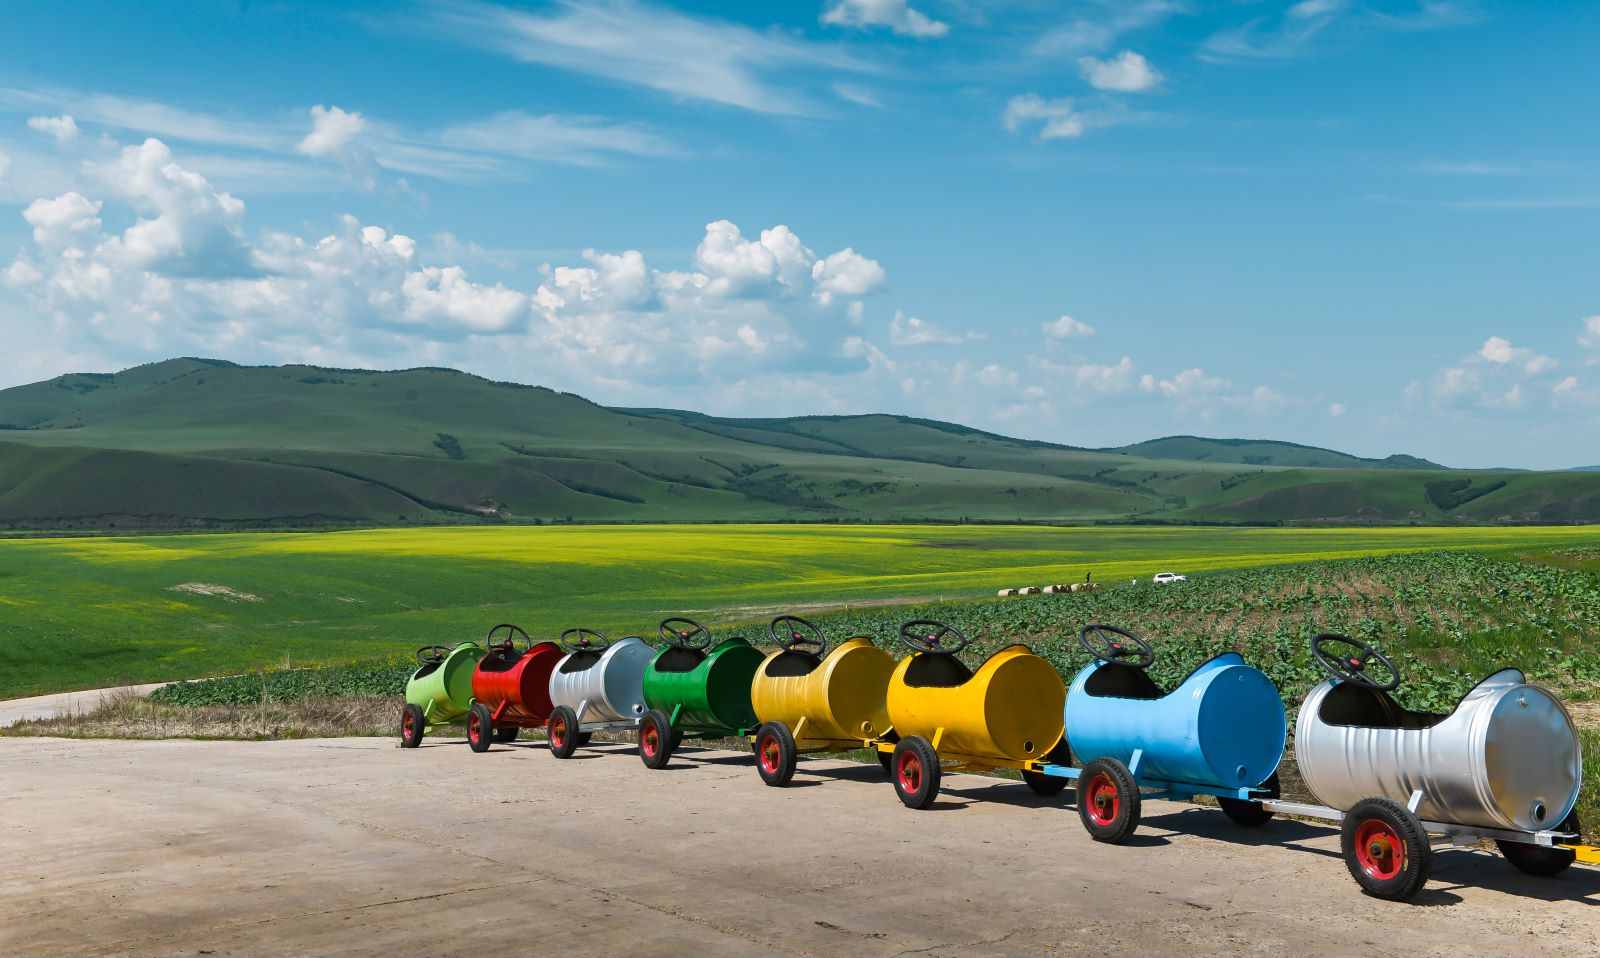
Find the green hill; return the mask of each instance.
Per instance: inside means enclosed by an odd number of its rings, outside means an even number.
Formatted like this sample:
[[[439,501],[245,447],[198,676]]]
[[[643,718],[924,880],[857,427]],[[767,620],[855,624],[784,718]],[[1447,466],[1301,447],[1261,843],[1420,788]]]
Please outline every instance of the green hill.
[[[1191,436],[1171,436],[1108,450],[1136,456],[1190,461],[1314,468],[1430,470],[1447,468],[1430,461],[1407,455],[1392,455],[1382,459],[1367,459],[1328,449],[1272,440],[1217,439]]]
[[[378,524],[652,520],[1204,522],[1559,522],[1600,520],[1600,474],[1451,471],[1410,457],[1369,460],[1293,444],[1176,437],[1109,451],[1012,438],[949,423],[887,415],[739,419],[660,409],[612,409],[545,388],[495,382],[444,368],[381,372],[300,366],[246,367],[216,360],[176,359],[109,374],[76,374],[0,391],[0,529],[329,526]]]

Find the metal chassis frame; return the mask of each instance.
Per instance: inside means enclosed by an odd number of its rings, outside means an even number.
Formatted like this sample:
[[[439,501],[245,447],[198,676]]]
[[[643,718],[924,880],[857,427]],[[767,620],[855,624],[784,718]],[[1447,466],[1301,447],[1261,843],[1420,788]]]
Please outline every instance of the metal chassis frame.
[[[857,739],[809,738],[805,735],[809,717],[803,716],[790,730],[796,746],[796,754],[836,753],[862,748],[876,748],[881,750],[882,739]],[[754,732],[748,733],[746,737],[753,749],[756,745],[760,730],[759,726]]]
[[[584,699],[575,711],[578,718],[578,724],[575,730],[579,734],[600,731],[624,731],[637,729],[642,720],[642,715],[631,719],[593,722],[585,723],[583,717],[590,707],[590,700]]]

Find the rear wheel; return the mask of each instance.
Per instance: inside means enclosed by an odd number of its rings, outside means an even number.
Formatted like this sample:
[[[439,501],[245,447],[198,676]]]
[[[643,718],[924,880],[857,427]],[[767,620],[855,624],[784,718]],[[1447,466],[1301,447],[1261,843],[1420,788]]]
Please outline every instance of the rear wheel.
[[[1576,852],[1569,848],[1556,848],[1520,842],[1497,840],[1499,850],[1509,863],[1525,873],[1542,877],[1554,876],[1564,871],[1575,861]],[[1575,810],[1553,831],[1582,834],[1577,814]]]
[[[1342,849],[1350,874],[1367,893],[1383,899],[1401,901],[1411,898],[1424,886],[1431,868],[1431,849],[1426,833],[1417,817],[1406,807],[1388,798],[1375,797],[1361,800],[1345,814],[1342,827]]]
[[[1235,823],[1245,827],[1260,827],[1273,817],[1274,813],[1263,806],[1259,801],[1224,797],[1218,797],[1220,809]],[[1268,798],[1276,798],[1280,795],[1278,774],[1274,772],[1259,788],[1266,790]]]
[[[892,752],[886,752],[879,749],[876,753],[879,762],[885,774],[891,774],[893,769],[893,757]]]
[[[578,724],[575,712],[569,706],[559,706],[552,712],[548,724],[548,742],[551,755],[562,760],[571,757],[580,744],[580,734],[577,730]]]
[[[792,734],[786,725],[780,722],[768,722],[758,730],[755,746],[758,774],[768,786],[779,787],[787,785],[795,772],[797,764],[797,748]]]
[[[1116,759],[1102,758],[1090,762],[1085,766],[1078,780],[1077,801],[1080,818],[1085,828],[1094,840],[1114,844],[1124,843],[1137,829],[1141,815],[1141,795],[1136,781],[1126,766]]]
[[[507,743],[516,740],[520,732],[520,728],[516,727],[501,727],[494,730],[493,737],[493,741],[499,743]]]
[[[409,703],[404,706],[401,716],[401,747],[406,748],[415,748],[419,746],[423,738],[425,730],[425,719],[423,709],[418,705]]]
[[[578,747],[586,747],[590,744],[593,732],[579,732],[577,735],[577,743]]]
[[[490,747],[494,731],[492,715],[487,706],[480,702],[474,704],[469,712],[467,724],[467,738],[472,751],[482,753]]]
[[[677,741],[667,716],[663,711],[652,709],[645,714],[640,723],[639,730],[639,749],[641,760],[649,769],[662,769],[667,765],[675,748]]]
[[[919,810],[931,807],[937,797],[941,779],[941,768],[937,754],[930,742],[920,736],[910,736],[903,739],[896,745],[892,758],[892,774],[897,794],[906,806]]]
[[[1063,777],[1023,769],[1021,773],[1025,782],[1034,793],[1045,797],[1057,795],[1069,784],[1069,780]]]

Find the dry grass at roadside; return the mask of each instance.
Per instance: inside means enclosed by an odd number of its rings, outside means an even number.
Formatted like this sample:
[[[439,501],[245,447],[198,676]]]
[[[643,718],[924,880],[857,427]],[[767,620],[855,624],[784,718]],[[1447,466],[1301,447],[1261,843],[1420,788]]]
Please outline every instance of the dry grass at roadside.
[[[393,698],[368,696],[314,697],[280,703],[268,702],[245,705],[176,706],[159,703],[131,692],[112,696],[90,711],[65,716],[21,721],[0,730],[0,735],[41,735],[86,738],[128,738],[141,739],[190,738],[258,740],[353,736],[392,735],[396,730],[399,705]]]

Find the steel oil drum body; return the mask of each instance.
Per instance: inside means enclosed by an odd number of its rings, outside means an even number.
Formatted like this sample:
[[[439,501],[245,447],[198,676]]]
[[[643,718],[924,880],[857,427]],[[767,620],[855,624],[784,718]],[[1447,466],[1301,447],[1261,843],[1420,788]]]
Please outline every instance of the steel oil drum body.
[[[579,722],[611,722],[636,720],[646,709],[643,692],[643,676],[656,650],[637,637],[629,637],[608,645],[603,651],[578,652],[565,655],[550,673],[549,696],[552,707],[565,705],[577,712],[586,704],[586,708],[579,715]]]
[[[1237,653],[1225,653],[1202,664],[1172,691],[1163,695],[1143,671],[1129,666],[1101,661],[1090,664],[1075,676],[1065,701],[1064,722],[1068,742],[1080,762],[1109,757],[1129,765],[1136,750],[1142,751],[1137,776],[1224,788],[1256,787],[1268,779],[1281,761],[1286,742],[1286,713],[1280,692],[1266,675],[1245,663]]]
[[[496,722],[542,725],[554,709],[550,699],[550,676],[556,664],[565,655],[559,647],[553,642],[540,642],[514,660],[495,653],[485,655],[478,663],[472,675],[472,690],[475,698],[486,705]]]
[[[893,658],[865,638],[852,638],[827,653],[819,662],[813,654],[780,650],[767,656],[756,673],[751,686],[751,701],[759,723],[783,722],[792,731],[804,724],[797,736],[802,740],[863,741],[884,736],[890,729],[886,698],[888,686],[897,666]]]
[[[1308,788],[1325,804],[1344,811],[1367,797],[1386,797],[1405,804],[1416,789],[1423,793],[1416,814],[1424,820],[1482,827],[1531,831],[1556,828],[1574,807],[1581,783],[1582,759],[1575,726],[1561,702],[1547,690],[1527,684],[1520,670],[1506,669],[1489,676],[1468,692],[1447,717],[1407,712],[1385,694],[1334,679],[1321,683],[1305,698],[1295,730],[1297,767]]]
[[[462,643],[446,654],[442,662],[420,666],[408,680],[405,693],[406,702],[423,708],[425,721],[431,724],[450,722],[465,715],[473,704],[473,677],[476,664],[485,654],[485,649],[475,643]]]
[[[751,682],[765,655],[741,637],[722,641],[707,653],[672,645],[663,649],[650,661],[643,678],[643,692],[647,707],[666,711],[676,728],[733,731],[752,728],[756,723],[751,701]]]
[[[1024,645],[1014,645],[996,652],[967,679],[957,685],[928,685],[917,660],[929,658],[929,653],[917,653],[898,663],[887,692],[887,712],[895,732],[902,736],[918,735],[935,742],[938,751],[1013,764],[1043,758],[1061,738],[1066,689],[1058,672]]]

